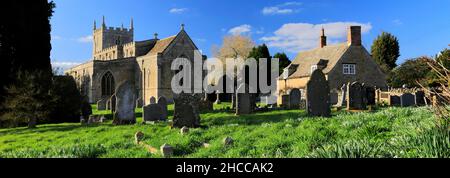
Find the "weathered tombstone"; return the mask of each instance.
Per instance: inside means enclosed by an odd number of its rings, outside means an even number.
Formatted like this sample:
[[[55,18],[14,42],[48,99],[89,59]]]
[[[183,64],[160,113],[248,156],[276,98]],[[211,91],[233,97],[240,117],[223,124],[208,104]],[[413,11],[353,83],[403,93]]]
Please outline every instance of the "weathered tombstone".
[[[106,110],[111,110],[111,101],[109,98],[106,103]]]
[[[281,102],[280,106],[284,109],[289,109],[290,103],[290,96],[288,95],[282,95],[281,98]]]
[[[312,74],[309,81],[307,82],[306,89],[307,94],[306,95],[307,107],[307,111],[310,116],[316,116],[329,117],[331,114],[330,95],[329,84],[321,70],[315,70]]]
[[[289,96],[289,109],[299,109],[300,105],[301,95],[301,93],[299,89],[292,89],[291,91],[290,89]]]
[[[415,106],[415,99],[414,95],[413,95],[410,93],[405,93],[400,96],[400,103],[401,107],[406,107]]]
[[[101,123],[103,122],[102,117],[102,116],[95,115],[91,115],[91,117],[90,115],[87,123],[88,125],[92,124],[96,124]]]
[[[207,99],[202,99],[199,103],[199,110],[202,112],[210,112],[214,110],[213,107],[213,103],[211,102]]]
[[[330,95],[330,104],[332,105],[336,105],[338,102],[339,98],[338,94],[339,96],[339,94],[335,92],[331,92]]]
[[[198,104],[201,98],[198,94],[189,94],[181,93],[183,94],[179,94],[174,97],[175,106],[174,110],[173,127],[180,128],[184,127],[185,126],[191,128],[196,128],[200,126],[200,118]]]
[[[237,92],[238,91],[236,95],[236,115],[240,115],[251,114],[253,111],[252,101],[252,97],[250,93],[248,92],[250,91],[248,85],[244,84],[243,84],[238,88]]]
[[[160,149],[161,153],[163,157],[168,158],[172,157],[173,153],[173,151],[174,151],[172,146],[167,144],[165,144],[161,146]]]
[[[231,137],[226,137],[225,139],[224,137],[223,143],[225,147],[233,145],[234,141]]]
[[[159,97],[157,105],[158,104],[161,108],[162,120],[165,121],[167,120],[168,114],[168,103],[165,97],[164,96],[160,96],[162,97]]]
[[[150,104],[148,105],[143,107],[143,116],[144,122],[151,121],[159,121],[164,120],[161,106],[157,104]]]
[[[305,99],[302,99],[300,102],[299,109],[304,110],[308,109],[307,108],[307,104],[305,103],[307,103]]]
[[[347,86],[345,83],[341,88],[341,95],[339,96],[337,106],[340,107],[345,107],[347,102],[346,100],[347,98]]]
[[[371,87],[366,87],[366,91],[367,105],[375,105],[376,103],[376,92],[375,88]]]
[[[150,104],[156,104],[156,98],[155,97],[151,97],[150,100]]]
[[[138,108],[142,108],[143,106],[143,100],[139,98],[139,99],[136,100],[136,107]]]
[[[92,108],[87,98],[85,97],[84,96],[81,104],[81,115],[83,118],[84,119],[88,118],[92,113]]]
[[[418,106],[422,106],[426,105],[426,101],[425,92],[421,91],[417,91],[415,94],[415,104]]]
[[[138,144],[142,141],[144,137],[144,133],[140,131],[139,130],[136,134],[135,132],[135,143]]]
[[[393,106],[400,106],[401,104],[400,97],[395,95],[391,95],[390,98],[390,105]]]
[[[114,114],[114,119],[113,124],[117,125],[128,124],[132,124],[136,123],[135,110],[135,103],[136,105],[135,98],[135,91],[133,83],[129,81],[127,81],[119,85],[119,86],[116,90],[116,106]]]
[[[189,133],[189,128],[187,127],[183,127],[180,129],[180,133],[183,135],[185,135]]]
[[[115,94],[111,96],[109,100],[110,100],[110,108],[112,109],[110,109],[112,112],[113,114],[115,112],[116,104],[116,95]]]
[[[106,105],[107,99],[105,98],[103,98],[98,101],[97,102],[97,110],[101,111],[106,110]]]
[[[358,82],[353,82],[352,84],[348,85],[347,94],[347,110],[365,110],[366,108],[366,97],[364,85]]]

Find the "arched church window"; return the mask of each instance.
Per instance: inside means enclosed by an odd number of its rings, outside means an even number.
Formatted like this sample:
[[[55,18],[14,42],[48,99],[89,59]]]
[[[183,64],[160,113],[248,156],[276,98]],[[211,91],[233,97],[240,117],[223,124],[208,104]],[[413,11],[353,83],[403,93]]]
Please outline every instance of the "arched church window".
[[[102,78],[101,89],[102,87],[102,96],[110,96],[114,94],[115,92],[115,83],[114,78],[111,72],[107,72]]]

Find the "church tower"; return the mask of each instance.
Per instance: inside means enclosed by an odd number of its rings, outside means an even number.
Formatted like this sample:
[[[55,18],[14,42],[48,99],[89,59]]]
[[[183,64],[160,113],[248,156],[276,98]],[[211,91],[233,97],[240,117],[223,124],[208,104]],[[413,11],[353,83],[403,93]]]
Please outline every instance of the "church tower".
[[[125,44],[130,43],[134,41],[134,34],[133,19],[131,19],[131,21],[130,28],[119,27],[113,28],[115,27],[107,27],[105,20],[105,18],[103,15],[102,23],[100,27],[97,27],[96,21],[94,21],[93,40],[93,53],[94,59],[97,54],[101,53],[109,48],[117,46],[121,46]]]

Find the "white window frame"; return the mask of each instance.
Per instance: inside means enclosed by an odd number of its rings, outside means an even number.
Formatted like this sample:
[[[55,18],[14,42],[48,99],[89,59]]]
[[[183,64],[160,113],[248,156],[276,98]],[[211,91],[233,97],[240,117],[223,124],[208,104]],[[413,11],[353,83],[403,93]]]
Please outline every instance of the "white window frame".
[[[356,75],[356,64],[343,64],[343,74],[346,75]]]
[[[311,74],[316,70],[318,69],[318,65],[312,65],[311,68]]]

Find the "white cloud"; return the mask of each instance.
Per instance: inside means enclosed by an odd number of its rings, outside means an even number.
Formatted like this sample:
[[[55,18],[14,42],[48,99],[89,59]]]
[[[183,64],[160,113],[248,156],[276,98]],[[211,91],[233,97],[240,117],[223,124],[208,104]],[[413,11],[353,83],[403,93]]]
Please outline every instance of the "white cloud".
[[[229,33],[233,35],[241,35],[250,33],[252,28],[251,26],[247,24],[243,24],[243,25],[238,26],[230,29],[228,32]]]
[[[312,49],[318,46],[320,33],[322,27],[324,28],[329,44],[333,44],[345,41],[347,33],[348,27],[353,25],[362,26],[362,34],[369,33],[373,26],[369,23],[345,22],[333,22],[331,23],[318,24],[300,23],[293,23],[285,24],[280,28],[274,32],[274,35],[261,38],[260,40],[266,43],[269,47],[273,47],[281,49],[286,51],[295,53],[303,50],[307,50]]]
[[[91,35],[87,36],[81,37],[77,39],[77,42],[84,43],[89,43],[93,41],[93,37],[94,36]]]
[[[82,63],[70,62],[54,61],[52,61],[51,64],[52,64],[52,68],[55,69],[59,69],[63,71],[71,68],[81,64]]]
[[[262,14],[267,15],[286,14],[289,14],[296,13],[300,11],[297,6],[301,6],[303,4],[300,2],[287,2],[285,3],[273,6],[268,7],[264,7],[262,11]]]
[[[187,11],[189,9],[185,8],[173,8],[169,10],[170,13],[175,14],[181,14]]]
[[[403,22],[401,21],[402,20],[396,19],[392,21],[393,24],[398,26],[403,25]]]
[[[53,40],[60,40],[63,38],[61,36],[57,35],[52,35],[51,38]]]

